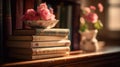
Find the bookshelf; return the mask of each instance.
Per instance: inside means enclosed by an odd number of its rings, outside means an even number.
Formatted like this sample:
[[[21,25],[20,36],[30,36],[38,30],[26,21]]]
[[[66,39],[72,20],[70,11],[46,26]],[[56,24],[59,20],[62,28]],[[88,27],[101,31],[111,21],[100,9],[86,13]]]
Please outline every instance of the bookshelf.
[[[77,67],[82,66],[84,67],[86,64],[86,67],[90,67],[88,66],[91,65],[91,67],[95,66],[104,65],[109,65],[116,64],[120,66],[120,64],[117,62],[120,62],[120,60],[117,58],[120,58],[120,51],[118,47],[119,46],[115,47],[115,49],[118,48],[118,50],[117,52],[115,51],[106,54],[104,51],[100,52],[92,53],[90,57],[89,58],[89,54],[82,54],[81,56],[81,52],[77,51],[76,53],[75,51],[75,55],[73,55],[74,51],[79,49],[79,47],[78,45],[80,40],[80,36],[78,32],[79,26],[80,9],[81,2],[80,1],[82,0],[0,0],[0,31],[1,31],[0,36],[1,36],[0,43],[0,63],[2,63],[2,66],[5,67],[26,67],[31,66],[29,67],[35,66],[39,66],[43,65],[43,67],[46,66],[46,67],[50,66],[59,67],[63,66],[66,67],[72,67],[76,66]],[[54,9],[56,14],[57,14],[57,7],[59,8],[58,4],[59,5],[61,5],[62,2],[63,4],[63,6],[69,6],[68,9],[68,10],[72,10],[71,9],[73,10],[67,13],[70,14],[71,17],[68,18],[72,20],[69,20],[71,28],[71,38],[72,44],[71,49],[73,50],[72,52],[71,50],[71,55],[67,57],[56,58],[52,59],[54,58],[39,60],[28,61],[18,60],[14,59],[14,60],[10,58],[6,58],[7,54],[7,47],[5,46],[8,36],[12,34],[12,33],[9,32],[12,31],[16,29],[16,14],[17,4],[23,4],[23,9],[22,7],[23,13],[29,8],[35,8],[37,5],[38,4],[42,2],[46,2],[50,4]],[[7,6],[6,5],[12,6],[10,14],[9,12],[6,11],[10,9],[5,7]],[[105,52],[108,52],[114,48],[112,46],[109,50],[105,50]],[[12,16],[12,18],[10,20],[9,15],[13,15]],[[80,57],[83,55],[85,55],[85,57]],[[110,60],[114,60],[115,62],[110,61]],[[21,26],[17,28],[22,28]],[[12,2],[9,4],[7,3]],[[6,21],[4,20],[9,19]],[[67,26],[64,27],[67,28]],[[19,16],[21,15],[20,13]],[[25,6],[26,4],[26,8]],[[5,14],[9,14],[7,15]],[[20,10],[20,7],[19,8]],[[13,22],[10,22],[11,21]],[[1,67],[1,64],[0,66]]]
[[[0,13],[1,20],[0,18],[1,28],[1,41],[0,39],[1,43],[0,47],[1,49],[1,54],[0,52],[1,57],[0,58],[2,59],[1,62],[5,60],[5,61],[8,59],[5,59],[7,55],[7,51],[6,42],[7,41],[9,36],[12,35],[12,32],[17,29],[23,29],[23,26],[20,15],[21,17],[24,14],[27,9],[32,8],[36,9],[36,6],[43,2],[45,2],[54,9],[55,14],[57,19],[60,19],[60,23],[62,22],[63,24],[57,24],[59,25],[55,27],[65,28],[69,28],[71,32],[70,36],[71,42],[71,50],[74,51],[72,50],[77,50],[79,49],[79,45],[77,44],[79,44],[80,36],[78,32],[79,26],[80,9],[80,2],[81,4],[80,0],[1,0],[0,8],[1,14]],[[63,9],[62,10],[62,11],[59,10]],[[58,13],[59,12],[61,13]],[[61,16],[58,16],[59,15]]]
[[[78,32],[79,28],[80,23],[79,25],[80,10],[80,5],[81,1],[79,0],[42,0],[42,2],[45,2],[53,7],[55,12],[56,18],[60,20],[60,21],[57,26],[57,27],[64,28],[69,28],[70,30],[70,34],[71,46],[71,50],[78,50],[79,49],[79,45],[78,45],[80,40],[80,36]]]

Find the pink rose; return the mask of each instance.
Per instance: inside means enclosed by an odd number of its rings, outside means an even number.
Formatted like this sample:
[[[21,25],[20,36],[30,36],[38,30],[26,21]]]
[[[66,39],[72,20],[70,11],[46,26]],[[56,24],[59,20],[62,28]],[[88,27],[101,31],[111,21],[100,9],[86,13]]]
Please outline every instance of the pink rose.
[[[95,23],[98,19],[98,15],[95,13],[88,13],[88,14],[84,16],[85,20],[89,22]]]
[[[85,8],[83,9],[85,13],[86,14],[91,12],[90,8],[86,7],[83,7]]]
[[[55,20],[55,16],[56,15],[52,14],[51,13],[50,20]]]
[[[53,8],[51,8],[49,9],[51,14],[53,14]]]
[[[92,10],[96,10],[96,7],[94,6],[90,6],[91,11]]]
[[[24,13],[28,15],[35,16],[36,15],[36,11],[33,9],[28,9],[26,13]]]
[[[23,20],[38,20],[40,18],[37,14],[34,9],[28,9],[24,16],[23,15]]]
[[[37,12],[40,14],[41,11],[45,9],[48,9],[47,5],[45,4],[47,3],[44,3],[40,4],[37,8]]]
[[[104,7],[103,6],[101,3],[98,3],[98,7],[100,12],[103,12]]]
[[[44,20],[49,20],[51,18],[51,14],[49,10],[47,9],[43,9],[40,13],[41,19]]]

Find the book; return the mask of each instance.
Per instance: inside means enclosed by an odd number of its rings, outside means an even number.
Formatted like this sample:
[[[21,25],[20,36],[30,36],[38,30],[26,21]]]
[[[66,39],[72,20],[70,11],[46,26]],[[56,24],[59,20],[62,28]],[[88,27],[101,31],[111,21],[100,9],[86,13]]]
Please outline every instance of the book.
[[[28,55],[32,56],[30,55],[41,55],[54,54],[58,53],[61,54],[67,52],[71,51],[70,50],[69,46],[66,46],[62,47],[53,47],[39,48],[11,48],[9,49],[9,53],[16,54]]]
[[[26,12],[28,8],[29,9],[34,8],[34,0],[24,0],[24,5],[23,9],[24,7],[24,12]]]
[[[22,41],[52,41],[63,40],[67,40],[68,38],[68,36],[39,36],[34,35],[30,36],[9,36],[9,40]]]
[[[16,30],[12,33],[15,35],[42,35],[45,36],[43,35],[56,36],[65,36],[69,34],[69,29],[62,29],[58,28],[54,28],[52,29],[40,29],[26,30]],[[26,32],[27,32],[27,33],[26,34]]]
[[[3,50],[3,0],[0,0],[0,64],[3,60],[4,55]]]
[[[69,54],[69,52],[65,52],[67,53],[59,54],[60,53],[56,54],[52,54],[40,55],[31,56],[33,55],[27,55],[15,54],[9,54],[9,58],[10,57],[18,59],[30,60],[41,59],[53,58],[60,57],[68,56]]]
[[[70,46],[71,43],[70,40],[62,40],[58,41],[47,41],[43,42],[45,41],[40,42],[26,41],[8,41],[7,43],[8,48],[9,47],[22,48],[30,48],[43,47],[50,47],[63,46]]]
[[[4,3],[3,10],[3,19],[4,17],[3,21],[6,26],[7,27],[3,30],[6,30],[6,36],[8,39],[9,35],[12,35],[12,20],[11,7],[11,0],[6,0],[8,1]]]
[[[22,19],[23,13],[23,0],[16,0],[16,29],[22,29],[23,27],[23,23]]]

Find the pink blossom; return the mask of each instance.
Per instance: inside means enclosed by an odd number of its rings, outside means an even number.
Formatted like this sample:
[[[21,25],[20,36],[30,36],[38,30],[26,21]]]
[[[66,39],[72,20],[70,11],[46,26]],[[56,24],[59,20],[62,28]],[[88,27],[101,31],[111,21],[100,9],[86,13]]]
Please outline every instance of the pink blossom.
[[[94,6],[90,6],[91,11],[92,10],[96,10],[96,7]]]
[[[36,11],[33,9],[28,9],[26,13],[24,13],[28,15],[35,16],[36,15]]]
[[[38,20],[39,19],[39,15],[38,17],[37,14],[34,9],[28,9],[24,16],[23,15],[23,20]]]
[[[91,12],[90,8],[86,7],[84,7],[83,10],[84,10],[86,14]]]
[[[41,11],[45,9],[48,9],[46,3],[44,3],[40,4],[37,8],[37,12],[40,14]]]
[[[53,14],[53,8],[51,8],[49,9],[51,14]]]
[[[56,15],[52,14],[51,13],[50,20],[55,20],[55,16]]]
[[[88,14],[84,16],[85,20],[89,22],[94,23],[98,20],[98,15],[95,13],[88,13]]]
[[[85,19],[82,17],[80,17],[80,20],[81,24],[85,24]]]
[[[41,20],[39,19],[44,20],[55,20],[55,15],[53,13],[53,9],[51,7],[50,10],[48,8],[46,4],[47,3],[44,3],[40,4],[37,8],[37,12],[33,9],[28,9],[24,16],[23,15],[23,20]]]
[[[45,9],[41,11],[40,14],[42,20],[49,20],[51,18],[51,14],[49,10],[47,9]]]
[[[103,12],[104,7],[103,6],[101,3],[98,3],[98,7],[100,12]]]

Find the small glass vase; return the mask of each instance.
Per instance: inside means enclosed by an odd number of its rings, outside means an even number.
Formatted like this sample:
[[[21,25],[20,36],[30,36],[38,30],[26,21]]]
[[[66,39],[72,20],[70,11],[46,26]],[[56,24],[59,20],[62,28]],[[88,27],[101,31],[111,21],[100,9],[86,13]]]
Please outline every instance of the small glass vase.
[[[90,31],[80,32],[81,36],[80,47],[80,49],[86,52],[90,52],[99,51],[100,50],[99,47],[98,40],[96,38],[98,31],[99,30],[88,30]]]

